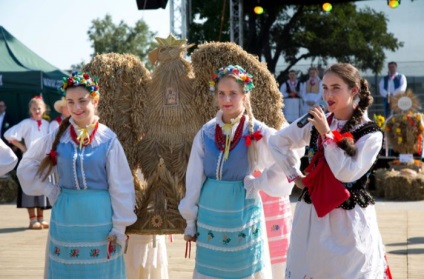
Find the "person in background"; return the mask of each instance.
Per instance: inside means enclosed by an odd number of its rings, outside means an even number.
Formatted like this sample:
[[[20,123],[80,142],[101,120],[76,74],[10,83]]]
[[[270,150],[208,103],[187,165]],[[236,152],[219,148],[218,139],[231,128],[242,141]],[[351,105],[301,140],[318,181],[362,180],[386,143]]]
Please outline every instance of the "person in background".
[[[263,191],[272,196],[286,196],[290,194],[293,184],[288,182],[282,170],[274,161],[268,149],[268,140],[275,130],[256,120],[253,115],[250,103],[250,93],[254,86],[251,75],[238,65],[229,65],[219,69],[212,77],[210,85],[215,92],[216,100],[220,109],[215,117],[203,126],[194,139],[187,169],[186,193],[179,205],[179,211],[188,224],[183,235],[186,241],[196,240],[196,260],[193,278],[222,278],[224,271],[227,278],[272,278],[272,274],[263,209],[259,191]]]
[[[18,161],[17,157],[9,146],[7,146],[0,138],[0,176],[4,175],[13,169],[16,165]]]
[[[297,79],[296,71],[290,70],[288,75],[289,79],[285,82],[281,84],[280,88],[280,92],[282,93],[284,100],[283,99],[284,106],[283,113],[284,111],[284,116],[288,122],[292,122],[301,116],[302,112],[303,101],[301,98],[301,91],[300,93],[301,83]]]
[[[54,104],[54,108],[60,115],[56,117],[53,121],[50,122],[49,131],[50,133],[57,129],[60,125],[64,119],[70,116],[70,114],[67,107],[66,100],[63,96],[61,99],[56,101]]]
[[[312,106],[316,105],[322,98],[322,90],[321,81],[319,77],[319,73],[318,68],[314,67],[312,67],[308,70],[309,78],[309,79],[303,83],[302,82],[301,92],[301,96],[303,100],[303,112],[304,114],[308,112]]]
[[[323,77],[323,97],[328,103],[328,112],[327,116],[318,105],[313,107],[308,111],[313,117],[308,119],[309,123],[301,129],[294,123],[270,137],[270,146],[276,160],[288,175],[289,181],[294,181],[303,191],[295,210],[289,250],[287,259],[286,278],[336,278],[341,279],[364,278],[391,278],[382,276],[390,274],[385,257],[384,248],[377,221],[374,198],[366,191],[367,179],[382,147],[383,133],[364,113],[373,101],[366,79],[360,77],[359,70],[349,64],[335,64],[327,68]],[[310,163],[303,174],[296,165],[296,160],[293,149],[309,145]]]
[[[7,107],[5,101],[0,99],[0,129],[1,139],[4,141],[6,145],[12,146],[14,145],[9,144],[5,137],[4,136],[5,131],[9,128],[15,124],[11,117],[10,116],[7,112]]]
[[[65,78],[61,90],[65,92],[67,104],[71,116],[64,119],[56,133],[51,133],[41,139],[24,155],[17,172],[20,181],[25,192],[30,195],[47,195],[53,205],[46,258],[47,262],[45,278],[83,278],[126,279],[126,274],[123,254],[127,238],[124,230],[136,221],[135,206],[135,193],[132,175],[123,149],[115,133],[99,122],[99,117],[95,114],[100,95],[97,79],[83,73],[74,72],[69,78]],[[54,185],[46,179],[54,167],[59,174],[58,184]]]
[[[8,129],[4,135],[8,141],[19,149],[24,154],[34,145],[37,140],[48,134],[49,123],[42,118],[46,108],[46,106],[41,96],[36,96],[31,99],[29,103],[30,118],[24,120]],[[29,229],[39,230],[37,229],[49,228],[49,223],[43,219],[43,210],[51,208],[49,202],[44,195],[31,196],[22,191],[21,187],[18,188],[17,208],[27,208],[30,221],[29,224]]]
[[[388,63],[388,74],[380,79],[379,86],[379,91],[380,95],[384,98],[384,109],[385,117],[389,117],[391,114],[391,98],[395,95],[399,94],[406,91],[407,85],[407,81],[405,75],[397,72],[397,63],[392,61]]]

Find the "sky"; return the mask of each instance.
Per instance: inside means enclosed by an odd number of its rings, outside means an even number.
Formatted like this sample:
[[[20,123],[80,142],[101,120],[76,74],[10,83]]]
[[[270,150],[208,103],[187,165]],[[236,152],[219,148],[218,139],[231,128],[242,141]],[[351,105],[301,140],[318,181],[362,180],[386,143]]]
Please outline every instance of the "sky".
[[[90,56],[93,52],[87,33],[93,19],[103,19],[108,13],[116,25],[122,21],[133,27],[135,22],[142,18],[146,22],[150,30],[157,33],[161,37],[167,37],[170,31],[170,24],[169,1],[166,9],[148,10],[138,10],[136,0],[74,0],[70,1],[62,0],[0,0],[0,25],[38,55],[53,65],[64,70],[69,69],[71,65],[90,61]],[[421,61],[420,67],[424,66],[424,36],[422,15],[424,11],[424,0],[403,0],[398,8],[392,9],[386,5],[386,0],[356,1],[357,6],[361,8],[368,6],[378,12],[384,12],[389,20],[388,29],[400,41],[405,43],[404,47],[393,53],[387,53],[387,59],[402,62],[414,63]]]

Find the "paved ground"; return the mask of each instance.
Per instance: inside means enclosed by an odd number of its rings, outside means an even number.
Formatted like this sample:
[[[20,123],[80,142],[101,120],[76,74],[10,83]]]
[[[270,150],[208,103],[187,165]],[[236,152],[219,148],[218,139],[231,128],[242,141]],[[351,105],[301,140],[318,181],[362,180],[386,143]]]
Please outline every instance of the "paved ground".
[[[380,228],[386,248],[388,260],[391,267],[393,278],[398,279],[424,279],[424,201],[414,202],[394,202],[379,200],[376,205]],[[43,272],[45,247],[48,230],[36,231],[27,230],[27,217],[25,209],[16,209],[15,204],[0,204],[0,279],[33,279],[42,278]],[[173,243],[167,242],[167,246],[169,262],[169,279],[183,279],[190,278],[194,263],[193,256],[195,252],[195,247],[193,247],[191,259],[184,259],[185,244],[181,235],[175,235]],[[51,211],[46,211],[45,216],[49,219]]]

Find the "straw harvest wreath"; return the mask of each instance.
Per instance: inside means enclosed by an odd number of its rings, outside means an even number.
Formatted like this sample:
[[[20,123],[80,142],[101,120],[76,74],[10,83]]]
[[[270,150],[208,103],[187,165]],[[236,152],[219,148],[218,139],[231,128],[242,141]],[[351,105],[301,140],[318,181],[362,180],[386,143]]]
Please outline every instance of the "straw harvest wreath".
[[[424,126],[422,115],[423,114],[416,111],[420,108],[420,103],[417,97],[410,90],[405,93],[396,95],[392,98],[392,109],[395,114],[386,120],[385,127],[387,138],[392,147],[395,152],[411,154],[417,153],[421,154],[422,150],[422,146]]]
[[[263,63],[234,43],[206,43],[201,45],[191,54],[191,63],[184,58],[187,50],[192,45],[186,45],[186,40],[178,40],[171,35],[166,38],[157,38],[158,47],[149,54],[150,63],[156,66],[152,74],[137,57],[127,54],[119,54],[113,53],[97,55],[83,70],[99,77],[99,82],[103,93],[98,108],[101,121],[114,130],[122,144],[132,170],[137,196],[137,222],[127,229],[127,233],[138,234],[182,234],[186,225],[178,210],[178,205],[185,193],[185,175],[193,138],[202,125],[216,114],[217,108],[214,104],[214,97],[209,90],[209,81],[216,70],[226,65],[239,65],[254,77],[255,88],[248,86],[251,91],[251,99],[253,112],[256,118],[277,129],[285,122],[282,112],[282,99],[276,80]]]

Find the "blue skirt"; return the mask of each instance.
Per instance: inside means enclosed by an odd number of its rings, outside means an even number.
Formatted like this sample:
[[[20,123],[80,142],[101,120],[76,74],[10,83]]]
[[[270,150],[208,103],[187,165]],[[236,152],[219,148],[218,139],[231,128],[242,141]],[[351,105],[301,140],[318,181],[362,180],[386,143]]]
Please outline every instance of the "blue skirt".
[[[246,193],[242,181],[220,181],[211,179],[207,179],[202,189],[200,197],[197,224],[196,262],[195,266],[197,272],[210,277],[221,278],[244,278],[252,275],[260,271],[263,267],[264,241],[263,236],[264,224],[262,206],[260,199],[245,199]]]
[[[110,196],[108,191],[90,190],[71,190],[62,188],[60,195],[52,210],[50,227],[47,259],[46,278],[56,279],[69,278],[81,279],[82,278],[122,279],[126,278],[125,267],[121,247],[118,245],[111,247],[108,258],[108,244],[107,237],[112,227],[112,210]]]

